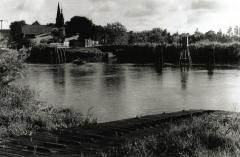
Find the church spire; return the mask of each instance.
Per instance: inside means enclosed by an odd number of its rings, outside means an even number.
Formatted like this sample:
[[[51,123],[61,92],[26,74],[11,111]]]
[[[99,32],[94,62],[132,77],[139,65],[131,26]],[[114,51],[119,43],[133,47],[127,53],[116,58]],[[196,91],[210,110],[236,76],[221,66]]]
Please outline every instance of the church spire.
[[[60,9],[60,5],[58,1],[57,13],[56,22],[56,27],[62,27],[64,24],[64,19],[62,9]]]

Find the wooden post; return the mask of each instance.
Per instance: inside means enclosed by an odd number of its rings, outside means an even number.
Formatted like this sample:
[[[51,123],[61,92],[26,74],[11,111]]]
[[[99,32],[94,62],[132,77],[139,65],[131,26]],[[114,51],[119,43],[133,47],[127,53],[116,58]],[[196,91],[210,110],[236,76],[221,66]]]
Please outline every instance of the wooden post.
[[[180,66],[187,66],[185,65],[190,66],[192,63],[191,56],[190,54],[188,40],[188,36],[186,35],[187,36],[182,36],[181,41],[181,49],[179,61]]]

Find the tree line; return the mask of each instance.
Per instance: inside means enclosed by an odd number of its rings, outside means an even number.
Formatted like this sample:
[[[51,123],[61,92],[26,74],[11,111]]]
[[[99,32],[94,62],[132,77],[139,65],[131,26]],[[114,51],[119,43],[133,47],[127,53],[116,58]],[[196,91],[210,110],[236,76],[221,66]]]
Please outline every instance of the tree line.
[[[167,29],[155,28],[151,30],[139,31],[141,32],[128,31],[124,25],[119,22],[110,23],[104,26],[94,24],[91,20],[86,17],[74,16],[68,21],[64,24],[66,35],[65,37],[70,37],[75,35],[79,35],[79,40],[92,39],[100,42],[100,44],[107,45],[116,45],[139,44],[151,43],[162,44],[168,44],[179,43],[182,34],[178,33],[178,32],[171,34]],[[211,30],[204,33],[200,32],[197,28],[193,34],[189,35],[189,39],[190,43],[205,42],[219,42],[223,43],[236,41],[240,41],[240,27],[237,26],[233,28],[230,26],[225,35],[221,30],[217,32]],[[11,32],[12,40],[18,43],[24,43],[28,39],[24,39],[21,29],[23,25],[27,25],[25,21],[16,21],[11,23],[10,28]],[[52,35],[56,36],[60,36],[57,31],[53,29]],[[55,24],[51,23],[46,25],[50,27],[55,27]]]

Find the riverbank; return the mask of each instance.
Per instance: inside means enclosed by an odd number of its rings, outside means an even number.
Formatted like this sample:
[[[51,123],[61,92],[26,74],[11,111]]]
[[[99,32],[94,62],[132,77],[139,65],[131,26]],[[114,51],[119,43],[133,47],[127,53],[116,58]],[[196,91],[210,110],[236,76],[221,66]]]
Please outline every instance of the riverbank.
[[[129,134],[126,138],[127,139],[125,143],[119,147],[107,153],[106,152],[107,156],[122,156],[157,157],[157,156],[164,157],[227,157],[234,157],[240,155],[239,150],[239,134],[239,121],[240,119],[239,114],[235,113],[225,112],[221,112],[217,111],[209,114],[204,114],[198,117],[194,116],[189,118],[179,119],[175,121],[169,121],[153,127],[142,130],[140,130],[136,133]]]
[[[28,57],[26,58],[26,62],[29,63],[33,63],[52,64],[61,64],[74,62],[76,60],[88,61],[92,62],[101,61],[105,60],[106,54],[102,52],[97,48],[83,48],[85,47],[80,48],[76,48],[56,47],[52,47],[45,45],[34,46],[31,50],[28,51]]]
[[[66,108],[62,108],[54,107],[38,100],[36,97],[36,93],[27,87],[21,86],[16,86],[10,85],[12,86],[0,86],[1,89],[0,94],[0,139],[5,139],[9,137],[14,136],[30,135],[41,130],[56,131],[63,128],[68,128],[76,126],[81,126],[91,124],[95,120],[90,117],[86,117],[82,114]]]
[[[87,125],[95,121],[89,116],[85,117],[80,113],[75,112],[72,110],[65,108],[54,107],[39,100],[38,100],[36,92],[32,90],[27,86],[15,85],[14,81],[22,76],[24,67],[23,63],[24,61],[23,55],[18,53],[17,51],[9,50],[0,50],[0,89],[1,87],[0,94],[0,141],[9,137],[15,136],[30,135],[41,130],[56,131],[63,128],[67,128],[75,126],[80,126]]]
[[[145,63],[155,63],[160,64],[169,63],[178,64],[179,62],[180,53],[182,50],[181,44],[140,44],[138,45],[122,45],[104,46],[98,47],[101,51],[106,52],[111,52],[116,55],[119,62],[124,62]],[[240,46],[239,42],[228,43],[206,42],[199,43],[194,43],[189,45],[189,49],[191,57],[193,64],[203,64],[207,65],[220,64],[235,64],[239,63],[240,59]]]
[[[237,113],[224,112],[220,111],[182,111],[184,112],[168,113],[170,114],[165,113],[158,115],[147,116],[99,124],[80,128],[62,129],[61,132],[55,133],[43,132],[29,136],[11,139],[1,144],[0,154],[9,155],[16,155],[29,156],[33,155],[46,156],[75,156],[79,155],[84,156],[122,156],[137,156],[144,157],[167,156],[165,157],[174,156],[172,157],[191,156],[201,157],[208,156],[239,156],[239,124],[240,118]]]

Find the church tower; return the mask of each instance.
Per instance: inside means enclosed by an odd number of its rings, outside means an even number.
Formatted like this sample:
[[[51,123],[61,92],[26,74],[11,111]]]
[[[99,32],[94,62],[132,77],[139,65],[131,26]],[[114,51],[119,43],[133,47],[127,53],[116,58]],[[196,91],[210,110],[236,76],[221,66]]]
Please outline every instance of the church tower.
[[[56,21],[56,27],[60,28],[64,26],[64,20],[63,11],[61,8],[60,10],[60,6],[58,2],[57,12]]]

